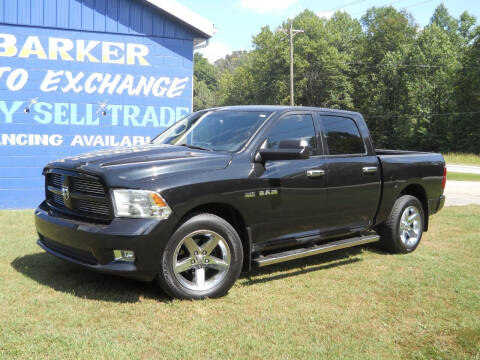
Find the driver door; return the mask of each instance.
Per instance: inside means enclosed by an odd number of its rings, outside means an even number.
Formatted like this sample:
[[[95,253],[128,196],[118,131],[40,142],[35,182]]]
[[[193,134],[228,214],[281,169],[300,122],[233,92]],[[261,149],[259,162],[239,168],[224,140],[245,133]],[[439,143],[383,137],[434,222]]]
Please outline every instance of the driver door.
[[[265,185],[265,189],[270,191],[270,195],[260,196],[257,200],[257,208],[265,222],[258,227],[256,236],[258,241],[272,241],[317,234],[323,226],[323,214],[326,209],[326,180],[324,175],[325,163],[320,139],[314,123],[315,113],[305,112],[296,112],[288,113],[276,121],[269,130],[264,146],[271,149],[279,148],[282,144],[289,143],[289,140],[300,140],[309,144],[310,150],[310,157],[305,159],[266,161],[264,165],[264,170],[260,177]]]

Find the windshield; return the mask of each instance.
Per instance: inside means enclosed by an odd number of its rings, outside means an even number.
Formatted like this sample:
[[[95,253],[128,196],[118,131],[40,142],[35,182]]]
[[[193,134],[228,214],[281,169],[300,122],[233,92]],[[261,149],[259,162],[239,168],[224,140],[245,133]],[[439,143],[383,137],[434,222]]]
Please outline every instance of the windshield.
[[[167,144],[191,147],[215,151],[224,151],[235,152],[241,149],[247,141],[263,122],[271,113],[270,112],[250,111],[218,110],[219,111],[201,112],[194,113],[182,119],[162,133],[152,141],[155,144]]]

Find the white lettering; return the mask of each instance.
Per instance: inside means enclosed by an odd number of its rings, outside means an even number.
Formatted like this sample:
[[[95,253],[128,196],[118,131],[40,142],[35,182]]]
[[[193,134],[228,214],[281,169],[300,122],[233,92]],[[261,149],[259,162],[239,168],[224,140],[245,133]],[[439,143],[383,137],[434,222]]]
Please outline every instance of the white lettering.
[[[84,87],[75,85],[84,77],[84,73],[82,72],[81,72],[74,76],[72,74],[70,71],[66,71],[65,74],[66,79],[68,83],[67,86],[61,88],[62,92],[67,92],[71,89],[76,93],[82,92],[83,88]]]
[[[89,94],[90,94],[94,93],[97,89],[97,86],[92,85],[93,81],[97,81],[99,82],[103,79],[103,75],[100,73],[92,73],[86,80],[84,86],[85,92]]]
[[[174,80],[167,93],[167,97],[172,98],[172,97],[176,97],[181,95],[182,91],[186,86],[186,82],[187,82],[189,78],[187,77],[183,78],[179,78],[175,77]]]
[[[103,80],[98,89],[98,94],[103,94],[106,88],[107,89],[108,87],[108,93],[111,94],[114,92],[116,87],[121,79],[121,75],[118,74],[117,73],[112,81],[110,81],[112,75],[110,74],[106,74],[103,79]]]
[[[13,91],[17,91],[22,89],[25,85],[28,79],[28,72],[24,69],[15,69],[8,75],[7,79],[6,84],[9,90]]]
[[[48,71],[43,80],[40,86],[40,90],[44,92],[49,92],[56,91],[61,80],[62,79],[57,77],[60,76],[65,72],[63,70],[57,71],[48,70]]]
[[[125,43],[111,42],[102,42],[102,63],[123,64],[125,63],[125,57],[123,53],[125,47]],[[112,59],[112,56],[117,57]],[[121,52],[118,51],[121,50]]]

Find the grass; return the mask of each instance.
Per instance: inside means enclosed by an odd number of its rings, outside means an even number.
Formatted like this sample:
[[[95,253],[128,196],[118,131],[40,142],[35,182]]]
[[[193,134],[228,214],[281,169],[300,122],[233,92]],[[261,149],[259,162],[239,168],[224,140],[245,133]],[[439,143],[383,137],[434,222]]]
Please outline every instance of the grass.
[[[480,166],[480,155],[478,154],[464,153],[445,153],[447,154],[443,154],[447,164],[469,165],[476,165]]]
[[[460,173],[451,172],[447,172],[447,180],[462,181],[480,181],[480,174]]]
[[[58,358],[63,359],[186,359],[211,358],[238,359],[337,359],[341,358],[374,359],[480,359],[480,206],[448,207],[431,219],[430,230],[424,237],[417,251],[408,255],[389,255],[373,247],[354,248],[274,266],[240,279],[225,298],[201,301],[170,301],[153,285],[92,273],[61,261],[41,251],[36,245],[32,211],[0,211],[0,327],[0,359]]]

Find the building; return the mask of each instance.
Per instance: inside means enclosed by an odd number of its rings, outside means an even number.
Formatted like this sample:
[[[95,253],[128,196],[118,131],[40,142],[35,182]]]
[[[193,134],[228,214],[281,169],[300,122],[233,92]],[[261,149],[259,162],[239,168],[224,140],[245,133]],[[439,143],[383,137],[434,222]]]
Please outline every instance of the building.
[[[43,165],[52,160],[105,147],[144,144],[166,127],[190,112],[192,107],[193,47],[207,40],[213,35],[213,24],[171,0],[0,0],[0,209],[13,208],[32,208],[39,204],[44,196]]]

